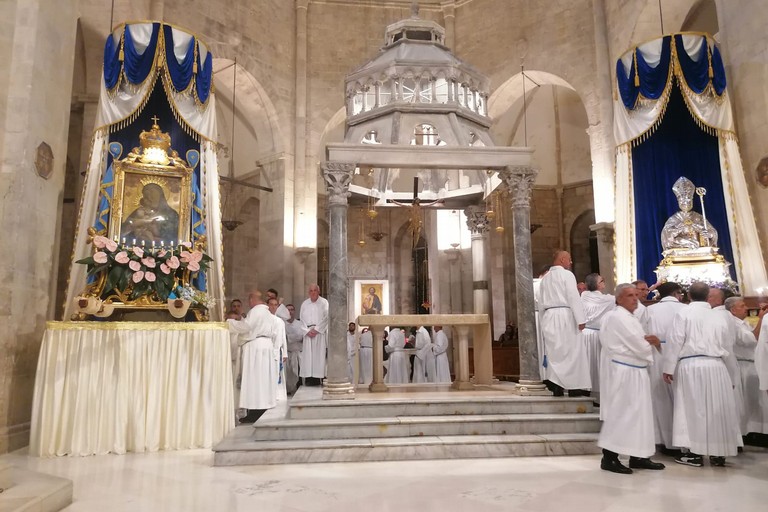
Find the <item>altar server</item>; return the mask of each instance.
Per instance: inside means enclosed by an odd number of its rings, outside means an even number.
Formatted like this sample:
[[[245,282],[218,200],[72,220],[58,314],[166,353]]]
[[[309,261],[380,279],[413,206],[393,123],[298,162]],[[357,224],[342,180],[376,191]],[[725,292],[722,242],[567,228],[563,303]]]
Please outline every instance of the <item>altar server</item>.
[[[591,395],[594,401],[600,403],[600,383],[601,347],[599,334],[603,320],[608,313],[615,309],[615,296],[604,293],[605,281],[597,272],[586,275],[585,282],[587,289],[581,295],[586,321],[585,329],[581,331],[580,336],[589,365],[592,390]]]
[[[289,314],[289,318],[285,320],[285,325],[287,342],[288,360],[285,365],[286,373],[286,380],[287,392],[291,395],[297,391],[299,380],[299,361],[302,349],[304,333],[301,322],[295,319],[295,305],[289,304],[285,306]],[[279,317],[279,308],[277,313]]]
[[[391,384],[408,384],[410,371],[408,354],[405,351],[405,334],[403,330],[399,328],[392,328],[389,333],[388,342],[385,349],[390,355],[388,362],[388,370],[385,378],[385,382]]]
[[[434,336],[434,341],[433,352],[435,355],[435,364],[436,370],[435,383],[450,383],[451,379],[449,363],[447,353],[449,342],[446,335],[441,326],[433,326]]]
[[[617,309],[605,318],[599,335],[603,350],[610,359],[610,386],[606,388],[603,397],[603,423],[597,444],[604,450],[600,469],[622,474],[631,474],[633,469],[646,469],[659,470],[664,469],[664,465],[650,460],[655,451],[653,419],[650,381],[647,368],[653,362],[652,349],[660,343],[656,336],[646,335],[639,321],[633,314],[637,307],[638,295],[633,284],[621,284],[616,289]],[[618,453],[630,455],[629,468],[620,463]]]
[[[744,437],[750,432],[761,433],[768,433],[768,394],[760,392],[758,375],[755,365],[755,350],[757,345],[756,330],[759,335],[765,310],[761,310],[757,326],[754,330],[746,321],[748,310],[745,302],[742,297],[731,297],[725,300],[725,309],[731,314],[730,318],[734,325],[734,339],[733,350],[739,368],[740,392],[736,395],[736,399],[741,401],[741,407],[736,406],[740,413],[740,422],[741,432]]]
[[[736,456],[738,447],[743,445],[739,425],[731,377],[724,361],[729,356],[728,341],[732,329],[724,315],[712,313],[711,306],[706,302],[710,289],[705,283],[695,282],[689,287],[690,305],[682,309],[675,318],[667,343],[664,361],[664,380],[668,383],[674,382],[673,444],[689,450],[674,459],[679,463],[698,467],[703,465],[703,455],[709,455],[711,466],[725,466],[725,456]]]
[[[414,360],[413,383],[435,382],[435,357],[433,351],[433,345],[428,332],[424,326],[419,326],[416,332],[415,340],[416,356]]]
[[[300,309],[300,320],[304,323],[305,333],[300,362],[300,376],[306,379],[304,384],[315,385],[321,385],[326,371],[327,334],[328,326],[328,301],[320,295],[320,288],[316,283],[309,286],[308,293],[309,297],[304,301]]]
[[[584,329],[586,320],[581,300],[576,287],[576,279],[570,270],[572,262],[569,252],[557,251],[552,266],[541,282],[539,294],[539,305],[541,312],[541,332],[544,342],[546,357],[543,363],[546,377],[550,382],[556,396],[562,396],[563,389],[572,390],[590,389],[591,385],[587,360],[583,346],[579,338],[579,332]]]
[[[239,421],[242,423],[252,423],[257,420],[263,410],[275,407],[276,403],[276,389],[273,383],[277,382],[277,372],[274,363],[273,341],[275,324],[267,306],[262,300],[262,293],[257,290],[249,293],[249,304],[251,308],[244,320],[227,319],[230,331],[241,334],[242,352],[241,362],[242,370],[240,397],[240,407],[248,410],[248,414]]]
[[[277,377],[274,384],[275,386],[276,399],[278,402],[287,400],[287,391],[285,369],[287,358],[287,340],[284,320],[276,314],[280,305],[277,298],[271,296],[268,300],[268,307],[270,312],[273,316],[275,327],[273,337],[273,363],[276,368],[276,373]]]
[[[661,343],[659,347],[653,351],[654,363],[650,368],[656,440],[656,445],[663,445],[662,451],[675,449],[672,439],[673,431],[673,398],[674,394],[672,386],[664,381],[662,377],[663,356],[667,346],[667,340],[671,331],[673,321],[678,312],[687,305],[680,302],[683,294],[682,287],[676,283],[668,282],[658,286],[660,299],[658,303],[652,305],[647,308],[647,332],[658,337]]]
[[[368,386],[372,381],[373,359],[372,355],[373,347],[373,341],[372,332],[367,327],[362,330],[360,337],[359,362],[360,367],[358,383]]]

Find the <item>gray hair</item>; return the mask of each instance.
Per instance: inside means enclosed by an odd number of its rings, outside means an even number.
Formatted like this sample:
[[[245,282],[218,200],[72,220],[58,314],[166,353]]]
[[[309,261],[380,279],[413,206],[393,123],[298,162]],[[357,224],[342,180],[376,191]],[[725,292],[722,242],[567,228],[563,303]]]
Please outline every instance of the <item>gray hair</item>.
[[[725,300],[724,305],[726,310],[731,311],[733,307],[735,307],[737,303],[744,301],[743,297],[739,296],[734,296]]]
[[[597,291],[598,289],[600,275],[597,273],[589,273],[585,278],[585,282],[588,291]]]
[[[617,286],[616,286],[614,294],[617,300],[622,294],[623,294],[626,289],[634,289],[637,287],[633,284],[629,283],[622,283]]]

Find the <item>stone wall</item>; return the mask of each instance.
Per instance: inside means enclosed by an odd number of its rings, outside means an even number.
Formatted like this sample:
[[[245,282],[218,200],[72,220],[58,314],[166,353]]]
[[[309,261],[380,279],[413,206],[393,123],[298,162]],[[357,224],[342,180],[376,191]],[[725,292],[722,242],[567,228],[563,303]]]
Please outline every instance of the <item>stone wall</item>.
[[[2,153],[0,172],[0,223],[5,227],[0,234],[0,321],[3,327],[0,337],[0,454],[28,444],[30,415],[36,364],[46,320],[53,318],[57,271],[59,226],[67,149],[77,14],[77,0],[62,0],[51,10],[45,0],[4,1],[0,57],[4,57],[5,72],[0,80],[0,101],[5,107],[0,112],[0,149]],[[37,148],[43,141],[49,144],[54,156],[52,173],[47,180],[38,176],[34,164]],[[8,44],[13,53],[5,54]]]

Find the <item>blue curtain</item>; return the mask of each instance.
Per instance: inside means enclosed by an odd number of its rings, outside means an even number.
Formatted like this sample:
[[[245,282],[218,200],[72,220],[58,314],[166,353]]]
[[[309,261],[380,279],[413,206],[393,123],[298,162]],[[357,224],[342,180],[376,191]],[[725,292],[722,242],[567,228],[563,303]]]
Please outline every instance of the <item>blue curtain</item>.
[[[167,67],[173,86],[176,91],[181,91],[186,90],[193,76],[193,66],[195,61],[194,54],[196,42],[195,38],[191,39],[183,61],[179,63],[174,52],[173,35],[173,31],[172,27],[168,25],[163,26],[166,44],[166,59]]]
[[[198,98],[201,103],[205,103],[209,97],[211,89],[211,83],[213,75],[212,68],[212,55],[209,51],[206,56],[205,61],[201,62],[199,52],[198,53],[197,59],[198,63],[198,71],[196,81],[196,89]]]
[[[646,61],[639,50],[635,48],[634,53],[637,64],[637,69],[639,76],[639,85],[635,85],[635,68],[633,64],[628,77],[621,59],[617,60],[616,70],[618,87],[623,102],[626,108],[634,109],[639,93],[649,99],[658,99],[666,88],[669,76],[669,69],[671,57],[671,37],[666,35],[663,39],[660,63],[655,67],[651,67]]]
[[[136,51],[129,25],[124,32],[124,71],[127,79],[134,84],[142,84],[153,69],[154,64],[160,25],[159,23],[153,23],[152,34],[148,45],[144,52],[140,54]]]
[[[675,83],[664,118],[654,134],[632,149],[633,182],[635,215],[635,233],[637,252],[637,277],[650,283],[657,282],[654,272],[662,257],[660,234],[666,220],[679,209],[676,198],[670,188],[681,175],[687,177],[698,187],[706,188],[705,204],[707,219],[718,230],[720,251],[728,261],[733,262],[732,249],[719,160],[718,139],[700,129],[687,109],[679,87]],[[697,196],[693,210],[701,212]]]
[[[710,60],[708,54],[708,50],[703,50],[698,61],[694,61],[684,50],[682,35],[678,34],[675,37],[678,59],[686,82],[689,88],[698,94],[702,93],[706,88],[710,81],[709,71],[710,67]],[[712,67],[713,75],[712,80],[717,94],[721,95],[726,87],[725,72],[719,50],[715,47],[712,53]],[[706,39],[703,35],[701,38],[701,45],[707,45]]]
[[[104,78],[106,88],[111,90],[115,87],[119,80],[120,75],[122,71],[122,66],[119,59],[120,39],[115,43],[111,34],[106,39],[104,54]]]

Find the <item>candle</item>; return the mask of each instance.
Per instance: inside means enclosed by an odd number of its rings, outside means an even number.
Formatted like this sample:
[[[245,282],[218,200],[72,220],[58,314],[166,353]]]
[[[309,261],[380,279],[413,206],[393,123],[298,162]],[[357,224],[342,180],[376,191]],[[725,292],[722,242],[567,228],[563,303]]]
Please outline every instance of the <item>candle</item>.
[[[145,245],[145,240],[142,240],[141,243],[142,247],[146,246]]]
[[[153,239],[152,241],[152,246],[153,250],[155,246],[155,242]]]
[[[137,239],[133,238],[132,245],[135,246],[136,246],[136,240]]]
[[[126,238],[124,236],[122,239],[122,243],[124,246],[126,242]]]

